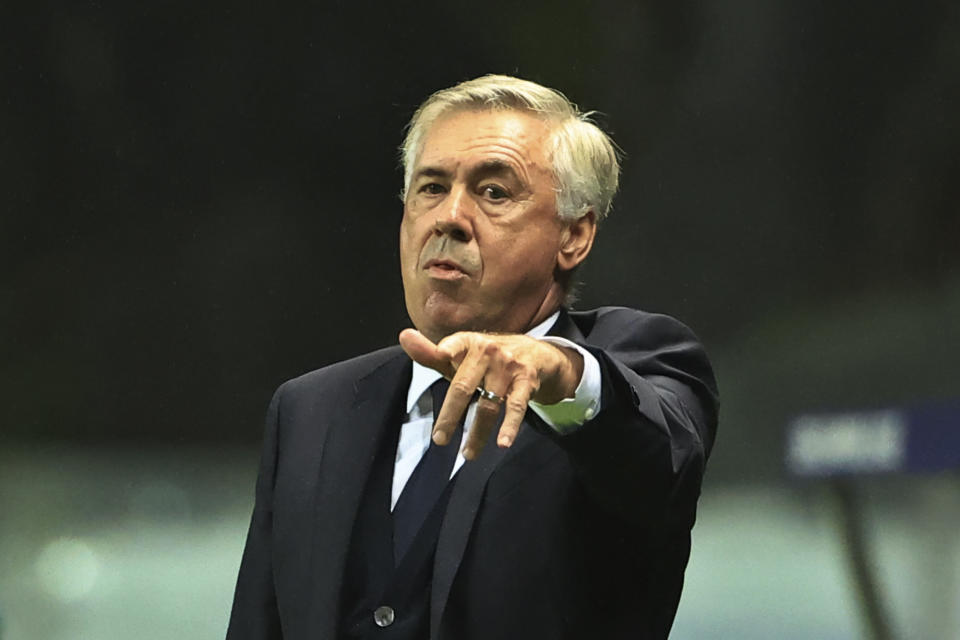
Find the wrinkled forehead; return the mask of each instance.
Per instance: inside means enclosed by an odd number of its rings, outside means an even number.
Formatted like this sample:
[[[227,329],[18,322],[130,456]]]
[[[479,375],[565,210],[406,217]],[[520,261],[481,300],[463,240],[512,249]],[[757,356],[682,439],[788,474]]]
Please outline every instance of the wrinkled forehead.
[[[549,133],[562,120],[558,115],[547,113],[524,107],[495,104],[490,105],[471,103],[465,104],[439,105],[437,111],[427,115],[423,120],[423,138],[425,139],[438,124],[464,114],[473,114],[482,118],[487,117],[492,120],[504,116],[519,116],[522,120],[527,118],[543,123]]]
[[[538,112],[523,109],[463,107],[448,109],[431,121],[424,131],[411,169],[418,168],[424,163],[463,161],[470,157],[503,156],[504,160],[542,166],[550,170],[551,156],[551,138],[555,123]]]

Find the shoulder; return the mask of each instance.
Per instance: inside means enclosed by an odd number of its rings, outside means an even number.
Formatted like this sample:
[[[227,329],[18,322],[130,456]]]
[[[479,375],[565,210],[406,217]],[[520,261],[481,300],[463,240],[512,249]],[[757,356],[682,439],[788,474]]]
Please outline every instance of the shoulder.
[[[347,393],[352,395],[358,382],[388,364],[409,359],[397,344],[326,366],[300,375],[283,383],[276,392],[286,398],[315,397],[319,394],[326,396],[342,397]]]
[[[663,346],[672,343],[693,343],[699,345],[699,341],[691,329],[680,321],[668,315],[617,306],[606,306],[591,310],[567,312],[570,319],[588,341],[599,346],[627,343],[636,343]]]
[[[711,422],[715,423],[719,393],[714,371],[704,348],[693,331],[680,321],[668,315],[647,312],[621,307],[602,307],[594,310],[569,313],[569,319],[583,335],[584,346],[590,349],[598,359],[606,362],[608,372],[629,370],[650,380],[656,380],[663,386],[668,379],[680,382],[691,390],[700,400]]]

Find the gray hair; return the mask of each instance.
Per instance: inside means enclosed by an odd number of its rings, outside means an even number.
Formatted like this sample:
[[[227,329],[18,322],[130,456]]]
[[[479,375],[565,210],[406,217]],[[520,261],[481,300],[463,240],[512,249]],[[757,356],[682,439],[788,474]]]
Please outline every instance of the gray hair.
[[[548,145],[557,190],[556,203],[558,216],[566,220],[576,220],[592,210],[599,221],[608,214],[619,183],[619,151],[612,139],[591,120],[592,112],[582,112],[560,92],[529,81],[502,75],[485,75],[436,92],[419,107],[412,117],[401,150],[401,160],[404,167],[404,187],[400,198],[405,199],[414,168],[430,126],[443,115],[454,110],[467,109],[517,110],[532,112],[552,123],[551,139]]]

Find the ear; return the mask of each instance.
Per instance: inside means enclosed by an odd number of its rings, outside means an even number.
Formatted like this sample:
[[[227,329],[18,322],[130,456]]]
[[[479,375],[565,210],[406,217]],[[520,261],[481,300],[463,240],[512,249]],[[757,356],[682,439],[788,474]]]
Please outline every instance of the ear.
[[[565,223],[561,231],[560,245],[557,258],[557,266],[564,271],[572,271],[585,259],[591,250],[596,232],[596,217],[593,210],[589,210],[586,214],[575,220]]]

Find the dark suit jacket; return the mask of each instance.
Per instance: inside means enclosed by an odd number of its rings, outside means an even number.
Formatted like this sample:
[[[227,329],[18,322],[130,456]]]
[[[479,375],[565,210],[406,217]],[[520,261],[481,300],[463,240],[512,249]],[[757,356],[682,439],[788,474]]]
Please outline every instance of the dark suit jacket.
[[[588,312],[562,313],[552,332],[582,345],[598,358],[602,375],[602,409],[596,417],[570,435],[558,436],[530,410],[515,444],[507,450],[491,445],[459,471],[437,543],[431,599],[431,637],[454,640],[517,638],[666,638],[677,608],[704,466],[716,429],[717,387],[703,349],[689,330],[672,318],[620,308],[604,308]],[[282,384],[270,405],[253,515],[239,575],[228,636],[231,640],[276,638],[321,640],[336,637],[342,574],[355,516],[381,430],[395,429],[410,378],[411,360],[396,346],[320,369]]]

